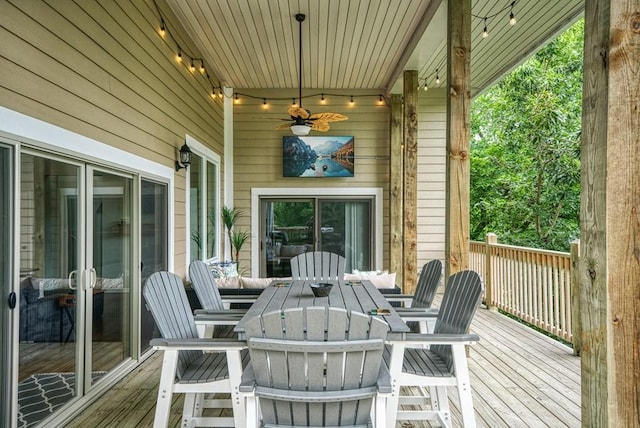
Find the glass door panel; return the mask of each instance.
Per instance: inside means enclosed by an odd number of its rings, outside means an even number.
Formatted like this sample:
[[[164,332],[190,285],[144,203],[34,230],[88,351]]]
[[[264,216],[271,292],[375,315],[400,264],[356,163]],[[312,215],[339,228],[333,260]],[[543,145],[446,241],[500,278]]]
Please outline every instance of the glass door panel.
[[[19,410],[22,418],[34,423],[49,416],[50,412],[82,393],[81,383],[75,381],[79,373],[80,353],[77,330],[83,309],[76,296],[82,265],[79,245],[82,240],[81,215],[77,199],[81,192],[81,167],[70,163],[29,154],[21,154],[20,189],[20,261],[19,353],[18,370],[19,394]],[[37,385],[43,385],[40,390],[60,389],[59,397],[49,406],[48,399],[44,400],[45,407],[33,405],[34,400],[25,398]],[[38,397],[45,396],[43,391]]]
[[[91,288],[87,290],[87,316],[85,321],[88,335],[87,339],[90,344],[91,378],[98,378],[131,356],[131,307],[132,259],[133,179],[96,169],[89,168],[89,190],[87,224],[90,242],[87,246],[87,259]]]
[[[370,270],[372,257],[372,236],[371,201],[319,200],[319,222],[320,228],[318,250],[332,252],[344,256],[346,260],[345,267],[345,272],[351,272],[355,269],[360,270]]]
[[[141,185],[141,282],[143,287],[148,277],[154,272],[168,270],[168,214],[167,210],[168,204],[168,186],[165,184],[142,180]],[[141,296],[141,305],[140,309],[141,321],[141,352],[150,349],[149,343],[151,339],[160,336],[152,316],[147,309],[143,296]]]
[[[290,264],[290,258],[304,252],[314,251],[314,221],[315,215],[314,200],[264,200],[262,214],[263,234],[263,262],[264,270],[261,274],[270,277],[286,277],[291,275]]]

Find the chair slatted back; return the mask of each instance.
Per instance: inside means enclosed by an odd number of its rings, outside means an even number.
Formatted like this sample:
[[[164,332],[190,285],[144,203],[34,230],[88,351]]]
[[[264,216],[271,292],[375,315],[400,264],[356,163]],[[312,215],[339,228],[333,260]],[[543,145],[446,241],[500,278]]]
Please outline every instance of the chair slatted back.
[[[435,297],[438,286],[442,277],[442,262],[439,260],[431,260],[424,265],[421,271],[413,298],[412,297],[411,308],[430,308]],[[413,331],[417,329],[419,323],[415,321],[407,322],[407,326]]]
[[[339,280],[344,278],[345,266],[345,258],[337,254],[324,251],[316,251],[303,253],[291,258],[290,262],[292,275],[293,279]]]
[[[222,310],[224,307],[221,296],[218,289],[215,277],[207,265],[203,261],[195,260],[189,264],[189,277],[193,288],[203,309],[208,310]]]
[[[145,283],[143,295],[163,338],[198,338],[196,326],[183,283],[180,277],[172,273],[163,271],[152,274]],[[177,372],[178,380],[182,377],[185,368],[202,355],[202,351],[180,351]]]
[[[342,308],[308,307],[271,312],[250,320],[246,325],[248,345],[256,380],[256,390],[264,423],[297,426],[367,426],[379,371],[388,325],[380,319],[356,312],[348,312]]]
[[[442,262],[439,260],[431,260],[424,265],[421,271],[414,296],[411,303],[411,308],[430,308],[436,295],[437,288],[442,277]]]
[[[481,301],[483,290],[482,280],[476,272],[469,270],[465,270],[454,274],[449,278],[439,310],[434,329],[434,334],[463,334],[467,333],[474,315]],[[433,345],[429,348],[441,357],[447,364],[449,371],[453,370],[453,359],[450,345]]]

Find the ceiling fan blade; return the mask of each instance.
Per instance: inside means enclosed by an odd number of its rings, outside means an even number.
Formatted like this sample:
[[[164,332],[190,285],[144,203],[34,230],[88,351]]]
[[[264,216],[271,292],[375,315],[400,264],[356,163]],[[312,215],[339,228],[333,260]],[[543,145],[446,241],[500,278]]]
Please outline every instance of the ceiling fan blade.
[[[302,119],[308,119],[310,115],[309,111],[301,107],[294,106],[290,106],[292,107],[289,107],[288,112],[291,117],[298,117]]]
[[[291,124],[289,123],[285,124],[283,124],[273,129],[276,130],[285,130],[290,128]]]
[[[311,129],[317,131],[325,132],[329,130],[330,128],[329,123],[325,121],[321,120],[315,120],[311,125]]]
[[[348,117],[342,114],[330,112],[325,112],[321,113],[316,113],[310,116],[308,120],[315,120],[315,121],[319,120],[327,122],[332,122],[343,121],[348,119]]]

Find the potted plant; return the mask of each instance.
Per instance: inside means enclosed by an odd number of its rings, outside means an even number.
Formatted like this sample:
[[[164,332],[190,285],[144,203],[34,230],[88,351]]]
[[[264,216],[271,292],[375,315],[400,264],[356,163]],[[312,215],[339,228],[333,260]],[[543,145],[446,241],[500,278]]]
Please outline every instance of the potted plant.
[[[223,205],[221,214],[223,223],[232,249],[231,254],[231,261],[238,264],[239,254],[243,246],[250,236],[248,232],[244,230],[234,227],[239,219],[244,216],[244,212],[236,208],[231,208]]]

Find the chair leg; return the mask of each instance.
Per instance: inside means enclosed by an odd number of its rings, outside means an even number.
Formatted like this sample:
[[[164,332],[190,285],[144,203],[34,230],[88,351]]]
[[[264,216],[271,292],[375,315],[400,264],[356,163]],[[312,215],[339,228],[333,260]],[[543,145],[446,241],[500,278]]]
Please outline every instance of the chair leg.
[[[239,390],[240,382],[241,384],[242,362],[241,351],[237,350],[233,351],[227,351],[227,363],[229,376],[229,380],[231,388],[231,397],[234,421],[236,428],[245,428],[247,421],[245,417],[245,401]]]
[[[391,344],[391,354],[389,364],[389,369],[392,385],[392,392],[387,400],[386,411],[386,426],[391,427],[395,426],[399,403],[400,389],[400,382],[399,380],[402,375],[402,371],[404,356],[405,344],[401,341],[396,341]]]
[[[476,426],[472,395],[470,381],[470,377],[467,364],[465,345],[453,345],[452,350],[456,374],[457,386],[458,393],[463,421],[463,426],[466,428],[475,428]]]
[[[160,381],[154,419],[154,428],[163,428],[167,427],[169,418],[173,392],[173,386],[175,379],[178,357],[178,351],[164,351]]]

